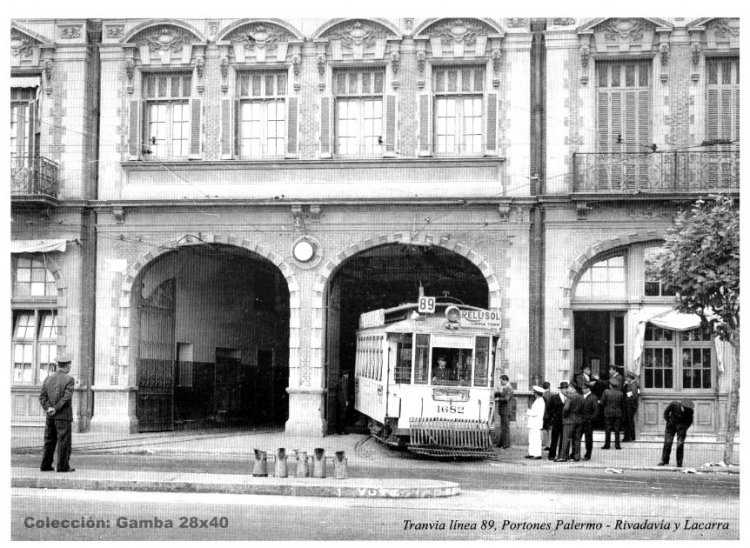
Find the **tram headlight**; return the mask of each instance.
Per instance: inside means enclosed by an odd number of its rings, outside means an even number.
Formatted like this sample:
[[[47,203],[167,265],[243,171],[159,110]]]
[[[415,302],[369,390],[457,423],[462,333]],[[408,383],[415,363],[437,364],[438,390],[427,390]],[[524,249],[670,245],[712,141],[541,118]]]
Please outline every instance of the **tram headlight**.
[[[455,324],[459,322],[461,314],[459,308],[455,306],[448,306],[445,311],[445,316],[449,322]]]

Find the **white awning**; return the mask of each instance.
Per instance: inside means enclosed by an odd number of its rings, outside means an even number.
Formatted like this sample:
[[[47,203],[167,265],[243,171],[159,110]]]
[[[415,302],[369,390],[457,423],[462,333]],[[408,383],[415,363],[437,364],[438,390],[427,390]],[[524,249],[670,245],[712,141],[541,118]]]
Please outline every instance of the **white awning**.
[[[682,313],[672,307],[649,307],[641,310],[636,317],[636,332],[634,341],[632,370],[636,375],[640,375],[641,362],[644,345],[644,340],[647,322],[660,328],[679,332],[688,331],[698,328],[701,324],[701,318],[697,314],[689,313]],[[724,372],[724,363],[723,354],[725,350],[720,340],[715,337],[714,342],[716,347],[718,362],[718,368],[720,372]],[[707,316],[711,316],[711,311],[707,311]]]
[[[41,83],[41,80],[39,76],[32,76],[28,77],[11,77],[11,88],[33,88],[40,87]]]
[[[10,247],[11,253],[29,253],[52,252],[65,252],[67,240],[63,239],[47,239],[45,240],[11,240],[11,244]]]

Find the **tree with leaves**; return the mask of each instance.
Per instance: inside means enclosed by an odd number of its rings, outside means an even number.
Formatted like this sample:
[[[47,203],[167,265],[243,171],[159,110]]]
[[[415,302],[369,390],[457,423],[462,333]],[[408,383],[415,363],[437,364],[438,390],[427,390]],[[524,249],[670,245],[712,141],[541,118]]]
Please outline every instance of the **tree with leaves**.
[[[663,283],[677,291],[679,312],[696,314],[701,317],[703,325],[709,327],[713,335],[730,344],[733,350],[731,384],[729,396],[723,462],[730,465],[732,460],[739,405],[740,361],[740,237],[739,208],[733,197],[726,195],[712,195],[707,199],[701,199],[695,202],[690,210],[678,213],[673,227],[669,230],[660,258],[660,277]]]

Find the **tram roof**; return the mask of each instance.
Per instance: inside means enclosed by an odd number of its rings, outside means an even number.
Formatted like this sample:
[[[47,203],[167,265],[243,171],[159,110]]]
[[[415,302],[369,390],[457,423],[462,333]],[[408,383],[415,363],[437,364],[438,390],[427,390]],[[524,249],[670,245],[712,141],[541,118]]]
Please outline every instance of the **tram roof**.
[[[443,311],[452,305],[462,311],[474,311],[479,315],[490,314],[499,316],[499,312],[494,312],[474,306],[447,302],[438,302],[435,306],[435,314],[419,314],[417,303],[409,303],[386,309],[379,309],[363,313],[360,317],[359,330],[366,330],[379,328],[387,332],[400,332],[404,333],[424,331],[434,331],[444,327],[449,323]],[[483,323],[479,325],[474,325],[470,322],[461,321],[452,325],[457,325],[457,329],[445,329],[452,334],[497,334],[499,327],[499,320],[494,328]]]

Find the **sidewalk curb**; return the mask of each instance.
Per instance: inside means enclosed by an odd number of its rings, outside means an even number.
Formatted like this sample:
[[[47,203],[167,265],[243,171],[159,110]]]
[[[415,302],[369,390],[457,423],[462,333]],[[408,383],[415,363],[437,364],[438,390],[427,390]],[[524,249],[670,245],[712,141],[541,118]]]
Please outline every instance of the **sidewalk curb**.
[[[452,482],[428,480],[378,480],[363,478],[344,480],[308,478],[301,479],[293,478],[255,478],[251,476],[241,476],[237,482],[220,482],[208,478],[204,480],[97,479],[85,478],[59,478],[25,476],[11,478],[11,488],[59,489],[73,489],[107,491],[121,491],[242,494],[353,498],[434,498],[455,496],[461,493],[459,484]],[[405,486],[405,481],[412,485]]]

